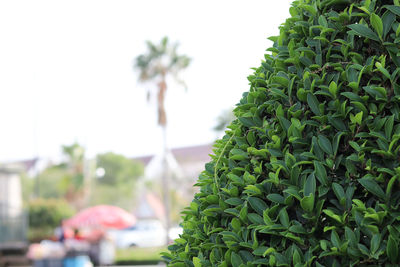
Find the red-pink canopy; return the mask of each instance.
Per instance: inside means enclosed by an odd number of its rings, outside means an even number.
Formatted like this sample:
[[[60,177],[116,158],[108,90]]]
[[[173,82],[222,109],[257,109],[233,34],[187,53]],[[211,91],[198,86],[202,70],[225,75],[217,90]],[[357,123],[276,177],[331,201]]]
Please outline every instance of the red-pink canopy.
[[[63,227],[72,228],[113,228],[120,229],[128,227],[133,225],[136,223],[136,219],[133,215],[122,209],[118,207],[106,205],[100,205],[85,209],[80,212],[71,218],[64,221],[63,223]]]

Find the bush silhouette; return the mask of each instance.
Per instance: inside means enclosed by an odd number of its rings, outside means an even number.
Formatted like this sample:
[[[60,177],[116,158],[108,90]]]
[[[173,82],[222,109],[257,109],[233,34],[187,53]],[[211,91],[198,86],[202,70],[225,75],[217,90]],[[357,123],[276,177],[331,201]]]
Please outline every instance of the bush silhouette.
[[[400,6],[398,0],[297,0],[290,9],[291,16],[281,27],[279,36],[269,38],[275,43],[259,66],[249,78],[250,89],[243,97],[234,112],[237,119],[229,126],[225,136],[215,144],[214,155],[198,179],[199,192],[184,213],[184,233],[169,248],[171,252],[163,255],[172,266],[399,266],[400,218],[400,125],[399,121],[400,103],[400,26]]]

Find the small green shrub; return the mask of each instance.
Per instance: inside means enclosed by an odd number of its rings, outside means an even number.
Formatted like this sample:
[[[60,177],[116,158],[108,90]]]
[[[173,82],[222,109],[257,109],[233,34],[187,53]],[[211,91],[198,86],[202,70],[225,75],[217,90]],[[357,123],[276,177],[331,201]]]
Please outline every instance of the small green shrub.
[[[29,225],[28,238],[33,241],[42,239],[49,238],[54,234],[54,229],[61,225],[62,220],[70,217],[74,214],[74,210],[71,207],[66,201],[58,199],[36,199],[29,202],[28,207],[28,213]]]
[[[189,208],[184,211],[183,233],[164,255],[171,266],[399,266],[400,219],[400,141],[400,87],[399,83],[400,63],[400,6],[398,0],[299,0],[293,2],[290,12],[291,16],[281,27],[279,36],[269,38],[275,42],[261,65],[249,78],[251,91],[245,93],[234,111],[237,118],[228,128],[224,137],[215,144],[215,155],[199,178],[197,184],[200,188]]]

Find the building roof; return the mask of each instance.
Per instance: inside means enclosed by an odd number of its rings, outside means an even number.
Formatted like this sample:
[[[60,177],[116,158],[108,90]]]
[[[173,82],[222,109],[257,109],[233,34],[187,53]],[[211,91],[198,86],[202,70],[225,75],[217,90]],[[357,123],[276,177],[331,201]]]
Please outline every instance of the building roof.
[[[202,145],[192,146],[188,147],[174,148],[170,150],[174,157],[179,163],[184,162],[192,161],[193,163],[194,161],[201,162],[207,162],[211,160],[210,156],[209,156],[212,152],[212,144],[204,144],[206,145]],[[144,156],[133,158],[133,159],[141,162],[145,165],[147,165],[155,155],[146,155],[148,156]]]

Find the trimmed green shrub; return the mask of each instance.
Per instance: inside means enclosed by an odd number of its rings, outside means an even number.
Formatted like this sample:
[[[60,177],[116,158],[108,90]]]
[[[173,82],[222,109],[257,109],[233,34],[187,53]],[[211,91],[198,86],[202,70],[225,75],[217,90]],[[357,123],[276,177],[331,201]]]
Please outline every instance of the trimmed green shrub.
[[[269,38],[275,42],[261,65],[249,78],[251,91],[245,93],[234,112],[237,118],[228,128],[224,137],[215,144],[215,155],[200,176],[197,184],[200,188],[189,208],[184,211],[184,233],[169,248],[171,252],[163,255],[172,266],[400,266],[399,248],[400,236],[400,153],[400,125],[399,121],[400,88],[399,84],[400,60],[400,6],[398,0],[297,0],[290,9],[291,16],[281,27],[279,36]]]

